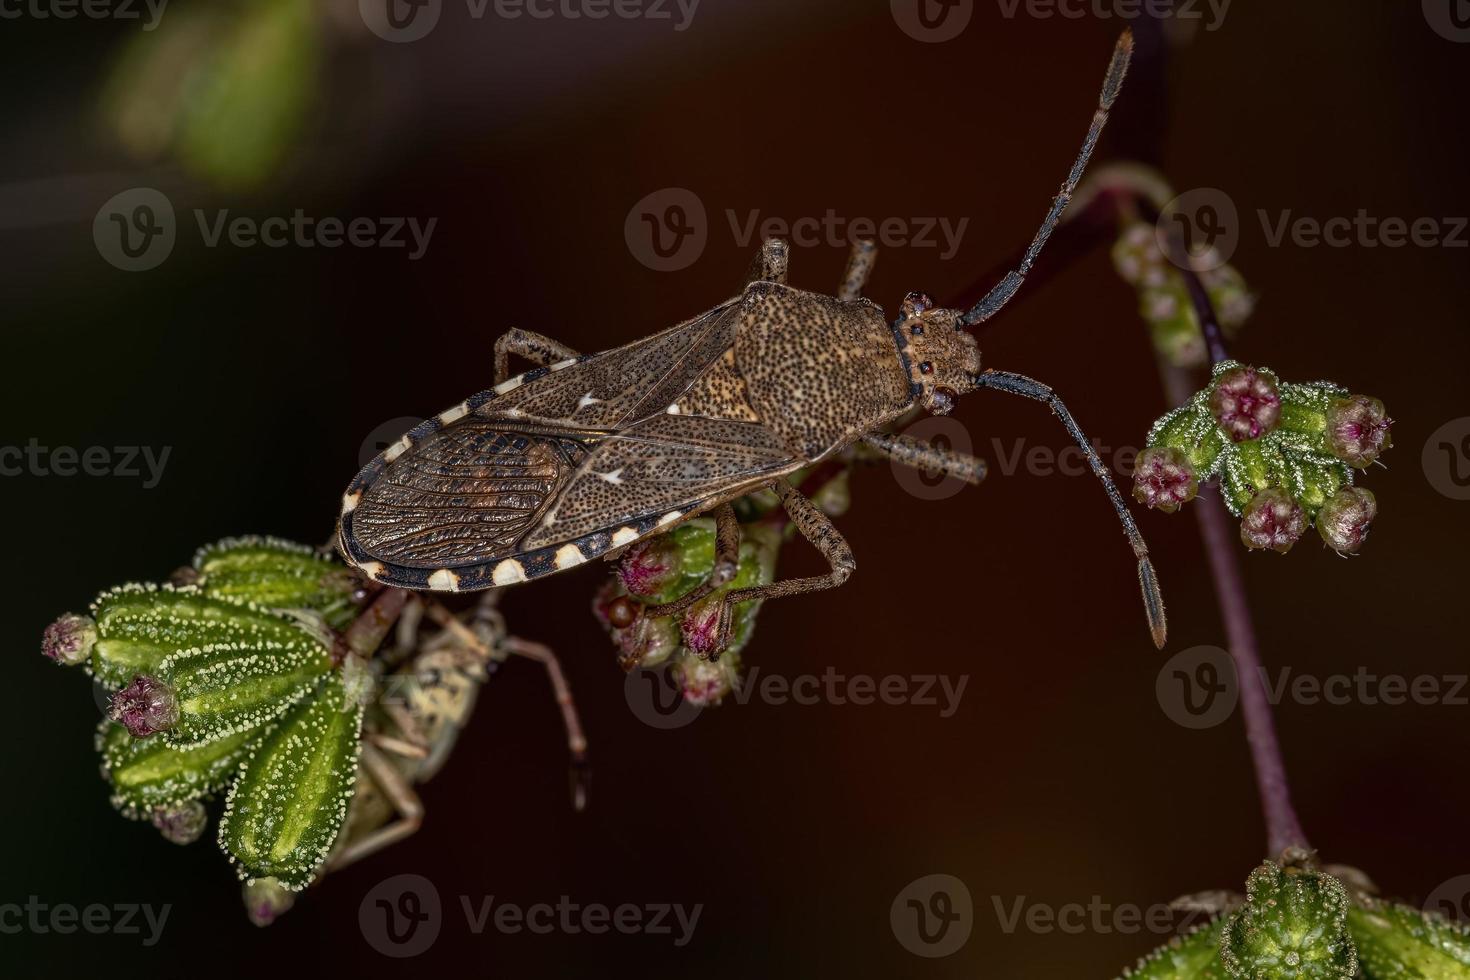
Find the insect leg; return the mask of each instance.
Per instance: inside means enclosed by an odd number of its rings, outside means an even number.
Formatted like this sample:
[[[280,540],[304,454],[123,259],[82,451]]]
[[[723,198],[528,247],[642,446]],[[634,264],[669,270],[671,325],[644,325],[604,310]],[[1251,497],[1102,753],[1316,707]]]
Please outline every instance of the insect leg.
[[[729,582],[738,572],[740,535],[738,519],[731,504],[725,503],[715,509],[714,515],[716,522],[715,559],[713,569],[708,579],[699,586],[670,602],[646,607],[645,614],[653,618],[677,615],[713,591]]]
[[[495,384],[499,384],[510,377],[509,366],[509,354],[516,354],[540,366],[549,366],[557,362],[578,357],[577,352],[562,344],[541,334],[516,328],[512,328],[497,338],[494,347]]]
[[[764,240],[760,251],[754,259],[748,271],[744,285],[748,286],[755,282],[765,281],[786,284],[789,263],[789,250],[787,242],[781,239],[772,238]]]
[[[586,799],[587,741],[567,682],[555,654],[546,646],[515,637],[507,637],[500,643],[505,653],[517,655],[542,663],[547,671],[556,701],[560,708],[566,730],[571,761],[573,803],[578,811],[584,808]],[[497,655],[478,635],[440,604],[432,602],[426,605],[427,615],[456,636],[468,650],[483,662],[503,658],[504,654]]]
[[[844,301],[852,301],[860,298],[877,259],[877,244],[869,239],[858,239],[852,243],[846,267],[837,292],[837,298]]]
[[[568,741],[568,747],[571,758],[571,782],[574,808],[580,812],[586,808],[588,775],[587,742],[569,686],[557,658],[551,648],[510,635],[503,644],[510,653],[530,659],[542,664],[546,670],[552,686],[554,696],[561,712]]]
[[[327,870],[338,870],[412,835],[420,829],[424,813],[423,805],[407,779],[394,765],[371,745],[364,745],[360,757],[361,765],[380,788],[398,814],[398,819],[375,830],[348,844],[331,858]]]
[[[715,650],[721,651],[728,646],[733,620],[733,607],[736,603],[778,598],[820,591],[842,585],[856,567],[855,559],[847,542],[825,514],[789,483],[783,481],[774,487],[781,496],[783,506],[800,534],[827,559],[831,570],[825,575],[786,579],[766,585],[731,590],[724,596],[720,615],[719,640]]]
[[[986,477],[988,467],[985,461],[977,457],[944,448],[901,434],[874,432],[864,436],[862,442],[898,462],[927,473],[957,478],[971,484],[978,484]]]
[[[1017,291],[1069,203],[1107,120],[1109,111],[1119,91],[1132,54],[1133,42],[1131,31],[1125,30],[1116,44],[1093,119],[1080,151],[1073,165],[1017,269],[1012,271],[960,319],[963,326],[972,326],[988,319],[1001,309]]]
[[[1156,574],[1148,556],[1148,549],[1119,491],[1091,443],[1060,399],[1048,386],[1019,374],[988,370],[974,377],[975,388],[991,388],[1040,401],[1048,405],[1083,452],[1093,472],[1102,483],[1113,505],[1138,562],[1138,574],[1147,616],[1154,642],[1159,649],[1164,648],[1166,637],[1166,616]]]

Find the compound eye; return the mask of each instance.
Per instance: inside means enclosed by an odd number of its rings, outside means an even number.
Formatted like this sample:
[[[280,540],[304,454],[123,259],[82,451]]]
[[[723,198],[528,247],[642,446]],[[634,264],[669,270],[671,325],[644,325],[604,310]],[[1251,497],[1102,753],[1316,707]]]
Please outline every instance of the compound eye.
[[[929,409],[933,415],[946,415],[950,413],[957,403],[958,395],[953,389],[943,386],[938,386],[932,392],[929,399]]]
[[[928,375],[932,374],[933,370],[932,362],[924,361],[919,364],[919,370],[922,375]]]

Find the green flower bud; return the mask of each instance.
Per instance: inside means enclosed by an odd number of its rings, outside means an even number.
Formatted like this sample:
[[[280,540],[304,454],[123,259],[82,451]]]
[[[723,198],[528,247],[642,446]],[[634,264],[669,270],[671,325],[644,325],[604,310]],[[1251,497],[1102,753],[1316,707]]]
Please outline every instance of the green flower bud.
[[[1186,454],[1180,449],[1170,446],[1157,446],[1143,450],[1135,463],[1133,495],[1141,504],[1168,513],[1174,513],[1181,505],[1196,497],[1199,483],[1198,477]]]
[[[121,724],[106,721],[98,731],[97,746],[102,758],[102,773],[111,785],[113,804],[128,817],[141,818],[159,809],[177,809],[188,801],[200,799],[224,790],[237,775],[241,763],[269,731],[268,727],[246,730],[191,749],[176,749],[160,738],[135,739]]]
[[[1392,423],[1381,400],[1362,395],[1352,395],[1334,400],[1328,408],[1326,415],[1326,443],[1331,452],[1355,468],[1365,468],[1378,458],[1391,444],[1390,430]]]
[[[201,594],[228,600],[241,600],[271,609],[308,609],[320,613],[334,629],[344,628],[356,615],[359,605],[354,600],[362,584],[352,569],[305,546],[273,537],[252,536],[226,539],[199,549],[192,564]]]
[[[345,694],[338,674],[330,674],[317,694],[292,708],[271,735],[258,746],[228,795],[218,840],[243,880],[275,877],[283,887],[296,892],[309,884],[332,847],[344,823],[355,780],[363,709],[357,705],[344,710]]]
[[[161,808],[153,811],[151,818],[153,824],[167,841],[180,845],[187,845],[199,839],[207,825],[208,815],[203,805],[197,801],[189,801],[173,808]]]
[[[1224,919],[1216,920],[1185,935],[1172,937],[1169,942],[1144,957],[1130,970],[1125,970],[1122,976],[1126,980],[1224,980],[1225,973],[1219,962],[1219,945]]]
[[[295,901],[295,893],[284,887],[275,877],[264,877],[246,882],[242,887],[242,898],[250,921],[258,927],[268,926],[292,907]]]
[[[1220,948],[1221,960],[1229,977],[1239,980],[1353,980],[1358,974],[1357,952],[1346,925],[1349,901],[1346,889],[1336,878],[1317,872],[1283,868],[1269,861],[1256,869],[1247,880],[1247,903],[1227,919]]]
[[[89,616],[67,613],[48,626],[43,634],[42,653],[60,665],[73,666],[86,662],[90,658],[98,635],[95,621]]]

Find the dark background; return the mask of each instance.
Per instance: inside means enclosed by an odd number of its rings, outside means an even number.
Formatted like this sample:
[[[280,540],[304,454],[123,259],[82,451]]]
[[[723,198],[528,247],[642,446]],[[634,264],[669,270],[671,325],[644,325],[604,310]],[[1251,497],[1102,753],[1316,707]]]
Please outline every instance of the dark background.
[[[1091,927],[1077,934],[1002,929],[995,903],[1150,905],[1190,891],[1240,886],[1265,844],[1239,716],[1199,733],[1169,722],[1154,696],[1157,669],[1115,523],[1091,480],[1014,474],[935,503],[916,500],[882,466],[858,474],[844,528],[860,569],[843,590],[768,606],[746,659],[769,673],[964,674],[971,680],[954,718],[920,706],[728,704],[671,733],[646,727],[628,708],[609,643],[587,609],[604,570],[591,567],[506,594],[511,627],[560,651],[592,741],[593,805],[580,816],[567,806],[560,726],[538,669],[515,662],[492,680],[453,761],[423,792],[429,818],[419,836],[325,881],[265,932],[246,923],[231,870],[209,840],[182,851],[114,815],[97,777],[87,682],[36,655],[45,623],[119,581],[162,578],[202,543],[240,532],[325,541],[366,433],[394,417],[429,415],[488,385],[494,336],[518,324],[590,351],[621,345],[727,297],[749,260],[723,213],[971,218],[958,256],[902,247],[884,252],[868,292],[891,310],[910,288],[953,299],[1028,239],[1082,134],[1119,20],[1008,17],[984,1],[958,40],[923,45],[905,35],[882,0],[769,3],[704,0],[687,32],[666,22],[472,19],[454,2],[427,40],[393,46],[366,33],[352,4],[321,11],[319,71],[305,80],[312,106],[273,177],[250,186],[221,186],[177,163],[133,159],[112,135],[99,95],[137,25],[7,19],[0,37],[9,95],[4,120],[5,445],[173,447],[163,479],[5,477],[6,685],[0,902],[173,904],[161,943],[144,949],[136,935],[0,935],[0,971],[20,974],[233,975],[272,969],[515,975],[1110,976],[1162,937]],[[1134,75],[1098,159],[1154,150],[1174,188],[1221,187],[1238,206],[1244,230],[1234,261],[1262,300],[1235,353],[1296,380],[1326,377],[1384,398],[1397,422],[1387,468],[1367,475],[1382,512],[1363,556],[1344,562],[1309,537],[1289,556],[1241,555],[1267,663],[1305,675],[1466,672],[1464,547],[1467,507],[1432,488],[1419,456],[1431,431],[1465,414],[1467,252],[1462,248],[1270,247],[1254,214],[1447,218],[1468,213],[1463,97],[1470,49],[1434,33],[1417,4],[1235,3],[1218,29],[1178,40],[1166,68]],[[1417,901],[1470,867],[1467,706],[1354,704],[1282,705],[1278,720],[1303,824],[1325,859],[1362,866],[1389,892]],[[1020,299],[982,339],[987,363],[1039,376],[1063,393],[1089,432],[1111,445],[1136,445],[1165,404],[1133,297],[1098,248]],[[385,249],[204,249],[189,212],[195,206],[237,213],[438,217],[425,259]],[[471,934],[457,896],[530,904],[567,895],[579,903],[703,903],[693,942],[676,950],[668,937]],[[1223,639],[1193,517],[1141,515],[1171,608],[1170,652]],[[90,225],[104,199],[135,185],[165,188],[181,218],[177,248],[159,269],[126,274],[99,258]],[[974,935],[953,957],[920,960],[894,940],[888,905],[909,881],[934,872],[961,877],[975,901]],[[381,880],[407,872],[432,880],[446,909],[432,950],[403,964],[374,953],[359,928],[358,903]],[[683,272],[655,272],[630,255],[622,225],[635,201],[671,185],[694,190],[711,214],[709,247]],[[983,394],[958,409],[979,450],[1065,443],[1042,406]],[[825,291],[836,284],[841,248],[795,248],[792,282]],[[784,569],[816,569],[814,557],[789,548]]]

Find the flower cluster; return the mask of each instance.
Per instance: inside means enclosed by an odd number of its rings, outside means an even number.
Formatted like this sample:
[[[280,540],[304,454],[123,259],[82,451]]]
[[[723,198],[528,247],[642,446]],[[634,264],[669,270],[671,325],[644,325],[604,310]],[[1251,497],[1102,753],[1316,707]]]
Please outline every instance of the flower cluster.
[[[718,703],[738,682],[740,654],[753,633],[759,601],[741,603],[725,609],[724,597],[732,590],[771,583],[783,535],[773,526],[754,521],[743,525],[737,573],[727,582],[674,615],[647,615],[647,609],[672,602],[705,585],[715,568],[715,524],[709,519],[695,519],[659,536],[636,543],[627,551],[593,602],[594,613],[610,633],[625,669],[668,664],[686,700],[701,705]],[[723,614],[733,616],[727,648],[718,650]]]
[[[1140,314],[1149,325],[1156,350],[1171,363],[1180,367],[1201,367],[1208,359],[1200,322],[1182,273],[1160,250],[1155,225],[1141,221],[1133,221],[1124,225],[1112,250],[1114,267],[1122,278],[1137,288]],[[1206,254],[1201,261],[1199,275],[1226,336],[1233,336],[1253,310],[1254,300],[1240,274],[1232,267]]]
[[[1326,544],[1340,553],[1354,553],[1362,546],[1378,509],[1372,492],[1354,486],[1354,472],[1373,463],[1389,447],[1391,422],[1380,400],[1350,392],[1330,382],[1282,383],[1272,371],[1225,360],[1215,366],[1211,384],[1155,423],[1134,468],[1134,498],[1150,507],[1171,513],[1196,495],[1200,482],[1218,477],[1225,503],[1241,521],[1241,537],[1247,548],[1287,552],[1313,524]]]
[[[64,665],[82,665],[113,695],[96,739],[114,804],[128,817],[149,820],[167,840],[186,845],[200,838],[209,820],[203,801],[223,792],[228,795],[217,838],[225,854],[251,887],[299,890],[311,882],[339,836],[352,792],[364,712],[359,702],[345,695],[342,664],[330,623],[343,623],[357,612],[355,580],[340,565],[301,546],[266,538],[234,539],[201,549],[192,565],[174,574],[176,584],[123,586],[98,596],[87,616],[66,613],[44,631],[42,653]]]

